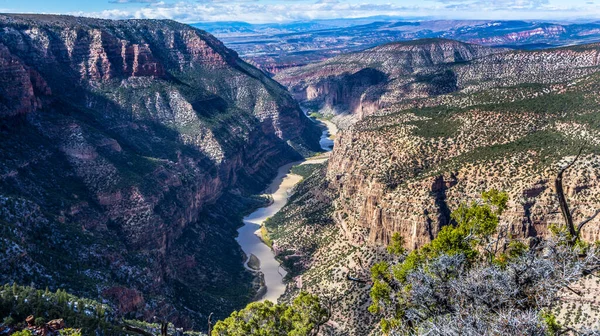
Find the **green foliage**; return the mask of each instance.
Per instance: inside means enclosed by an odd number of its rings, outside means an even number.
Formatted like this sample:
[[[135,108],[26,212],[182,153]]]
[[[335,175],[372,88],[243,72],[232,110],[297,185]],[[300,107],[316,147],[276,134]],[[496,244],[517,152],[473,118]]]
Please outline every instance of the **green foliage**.
[[[31,331],[27,330],[22,330],[24,331],[18,331],[12,334],[14,336],[32,336],[32,335]]]
[[[520,241],[516,240],[513,240],[509,242],[508,247],[508,253],[511,259],[517,258],[524,255],[528,250],[528,246],[524,243]]]
[[[493,258],[493,262],[497,265],[504,267],[508,264],[508,262],[524,255],[528,252],[529,248],[526,244],[518,240],[511,240],[508,244],[504,253],[501,253]]]
[[[60,331],[60,335],[63,336],[80,336],[82,335],[81,330],[77,329],[69,328],[65,328]]]
[[[565,225],[550,224],[549,227],[550,232],[554,237],[561,238],[560,240],[562,244],[570,244],[574,241],[573,236]],[[590,244],[578,238],[577,238],[572,246],[579,249],[583,251],[587,249],[591,246]]]
[[[450,215],[456,225],[443,227],[435,239],[418,250],[412,251],[403,262],[394,267],[394,276],[399,282],[404,282],[407,275],[419,265],[442,254],[452,255],[463,254],[470,260],[474,260],[479,254],[476,248],[488,240],[490,236],[495,233],[499,222],[499,217],[506,208],[508,194],[495,190],[491,190],[482,194],[484,204],[473,202],[469,206],[462,204]]]
[[[484,201],[491,205],[496,207],[495,214],[500,215],[506,210],[508,199],[508,194],[504,192],[501,192],[495,189],[490,190],[482,193],[482,197]]]
[[[390,267],[388,263],[383,261],[378,263],[377,263],[372,266],[371,271],[372,280],[375,281],[379,280],[390,281],[391,279],[390,271]]]
[[[550,336],[559,335],[561,331],[562,327],[558,322],[556,316],[551,312],[547,311],[543,311],[541,315],[541,317],[546,327],[547,331],[547,335]]]
[[[389,284],[385,282],[380,280],[375,280],[370,292],[371,300],[372,298],[372,303],[368,309],[371,313],[375,314],[380,312],[382,303],[388,304],[391,303],[391,298],[392,290]]]
[[[119,335],[121,331],[120,327],[116,326],[111,323],[112,314],[108,306],[95,301],[74,296],[60,289],[55,292],[37,290],[31,287],[19,286],[15,284],[9,285],[0,286],[0,317],[6,325],[13,326],[25,320],[28,315],[35,315],[35,325],[41,326],[49,320],[62,318],[67,326],[79,327],[84,334],[92,334],[97,330],[104,330],[106,335]]]
[[[404,254],[406,251],[404,247],[405,243],[404,237],[398,232],[397,232],[392,235],[392,236],[390,244],[387,246],[387,250],[390,254],[399,256],[400,255]]]
[[[321,120],[331,120],[333,116],[332,114],[328,114],[326,115],[320,112],[318,112],[314,111],[310,113],[309,116],[310,117],[314,119]]]
[[[233,312],[229,317],[222,321],[217,322],[212,332],[213,336],[229,335],[234,336],[250,335],[263,336],[277,335],[302,336],[308,335],[315,330],[328,319],[328,311],[322,307],[317,297],[303,292],[295,299],[291,305],[283,304],[275,304],[269,301],[252,303],[242,310]]]
[[[427,262],[444,254],[449,255],[464,254],[469,262],[474,262],[479,256],[479,248],[489,241],[491,236],[495,234],[499,221],[499,217],[506,208],[508,197],[507,193],[491,190],[482,194],[483,204],[473,202],[469,205],[462,204],[450,215],[456,225],[449,225],[442,228],[435,239],[422,247],[409,253],[402,262],[391,267],[387,262],[376,263],[371,269],[373,284],[370,293],[372,301],[369,311],[374,314],[380,314],[386,305],[390,306],[393,301],[391,297],[395,295],[391,285],[394,280],[404,285],[409,274],[422,265],[427,265]],[[391,318],[383,319],[381,323],[382,331],[388,330],[399,323],[397,319],[402,315],[402,306],[397,304],[391,308],[393,312]],[[405,251],[403,247],[404,241],[398,233],[392,237],[392,242],[388,248],[389,253],[401,254]],[[516,256],[527,248],[515,243],[512,247]],[[398,290],[407,291],[409,287],[405,286]],[[487,256],[493,261],[493,256]]]
[[[478,253],[473,247],[469,238],[469,231],[467,227],[458,225],[458,227],[447,226],[443,227],[436,238],[431,243],[424,247],[422,251],[426,254],[426,259],[432,259],[442,254],[455,255],[461,253],[465,254],[469,259],[473,259]],[[463,211],[462,205],[458,211]],[[471,222],[467,222],[464,224],[471,224]]]
[[[371,288],[370,295],[372,300],[372,304],[368,309],[371,313],[375,314],[379,312],[381,308],[381,303],[390,304],[391,288],[388,283],[392,281],[392,275],[390,271],[390,265],[386,262],[381,261],[372,266],[371,271],[371,276],[373,281],[373,285]]]
[[[415,250],[410,253],[402,263],[393,266],[393,270],[394,278],[401,282],[405,282],[407,276],[410,272],[418,267],[421,263],[425,261],[424,252],[417,250]]]
[[[35,317],[34,324],[37,326],[43,326],[46,322],[46,320],[42,317],[37,317],[36,319]]]
[[[400,325],[400,321],[397,319],[391,318],[393,319],[382,319],[380,322],[380,327],[382,331],[385,335],[388,335],[393,329],[397,329]]]
[[[451,214],[452,219],[457,223],[456,227],[456,231],[460,231],[461,234],[470,234],[475,236],[480,239],[485,239],[495,232],[499,221],[498,217],[499,213],[491,208],[489,204],[485,204],[481,205],[474,202],[469,206],[463,204]]]
[[[409,124],[417,126],[413,131],[415,135],[427,138],[448,138],[453,136],[457,131],[460,127],[460,122],[453,120],[448,117],[440,117],[437,119],[430,119],[418,120],[410,122]]]
[[[260,235],[261,239],[264,243],[266,245],[272,249],[273,243],[269,235],[269,233],[265,225],[262,225],[260,229]]]

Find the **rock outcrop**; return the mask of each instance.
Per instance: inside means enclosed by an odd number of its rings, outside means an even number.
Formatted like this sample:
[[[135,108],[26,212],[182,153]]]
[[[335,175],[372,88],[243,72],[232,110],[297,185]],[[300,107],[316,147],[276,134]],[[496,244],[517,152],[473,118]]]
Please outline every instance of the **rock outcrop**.
[[[448,67],[455,75],[458,90],[454,93],[416,97],[393,91],[385,93],[389,97],[396,96],[395,103],[376,111],[377,117],[365,117],[338,135],[327,175],[329,184],[339,195],[334,202],[334,217],[349,239],[357,243],[387,244],[393,232],[401,232],[412,249],[433,239],[441,227],[450,222],[449,213],[461,203],[477,199],[481,192],[493,188],[508,191],[511,197],[510,207],[504,220],[510,224],[513,235],[524,237],[548,234],[548,225],[562,222],[553,188],[554,179],[559,167],[582,146],[588,146],[588,155],[576,165],[566,181],[572,205],[577,207],[580,220],[593,214],[600,205],[596,198],[599,193],[596,149],[599,134],[594,120],[597,109],[598,57],[600,45],[587,45],[578,47],[532,52],[511,52],[491,55]],[[592,241],[600,239],[600,223],[596,220],[586,227],[584,237]]]
[[[77,293],[113,299],[116,306],[143,317],[175,309],[170,318],[190,327],[193,320],[213,311],[221,316],[247,303],[253,296],[252,277],[241,265],[241,252],[234,239],[238,216],[255,201],[243,197],[258,190],[274,175],[278,166],[318,147],[319,132],[284,88],[247,63],[208,33],[171,21],[134,20],[114,21],[62,16],[28,15],[0,15],[0,204],[0,221],[6,226],[0,237],[3,248],[0,254],[0,282],[13,281],[63,287]]]

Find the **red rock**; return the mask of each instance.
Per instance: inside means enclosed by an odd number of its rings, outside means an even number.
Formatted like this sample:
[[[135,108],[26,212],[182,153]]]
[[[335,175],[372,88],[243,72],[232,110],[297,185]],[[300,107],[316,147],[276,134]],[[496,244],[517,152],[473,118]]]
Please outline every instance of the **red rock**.
[[[45,324],[48,328],[54,331],[59,330],[65,328],[65,323],[63,319],[54,319]]]
[[[119,312],[124,314],[136,311],[144,306],[144,300],[143,295],[139,292],[137,290],[123,287],[114,287],[106,289],[102,292],[102,295],[113,301],[116,305]]]

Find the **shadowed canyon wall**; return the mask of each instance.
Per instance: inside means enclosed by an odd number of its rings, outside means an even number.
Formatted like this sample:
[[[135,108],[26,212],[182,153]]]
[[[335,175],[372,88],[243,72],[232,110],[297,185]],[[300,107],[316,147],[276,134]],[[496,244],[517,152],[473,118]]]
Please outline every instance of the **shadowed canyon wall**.
[[[163,316],[188,327],[213,310],[221,317],[251,300],[254,294],[253,278],[241,265],[242,254],[234,239],[239,218],[247,208],[263,202],[246,196],[261,189],[280,165],[300,158],[302,154],[318,149],[319,131],[304,115],[286,89],[246,63],[210,34],[172,21],[131,20],[113,21],[62,16],[22,15],[0,15],[0,220],[2,224],[0,264],[0,281],[66,288],[72,292],[109,299],[123,312],[138,317]]]

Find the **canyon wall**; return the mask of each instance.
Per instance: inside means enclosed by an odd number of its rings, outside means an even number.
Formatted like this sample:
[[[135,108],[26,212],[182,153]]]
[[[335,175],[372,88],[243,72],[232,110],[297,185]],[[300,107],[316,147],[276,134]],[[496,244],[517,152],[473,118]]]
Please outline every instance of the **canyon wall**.
[[[387,44],[363,51],[339,56],[322,62],[283,71],[275,76],[276,80],[287,86],[295,98],[312,108],[331,110],[335,113],[351,113],[363,117],[374,113],[392,102],[397,103],[398,96],[413,97],[437,95],[458,90],[456,76],[452,73],[444,71],[449,65],[468,61],[496,53],[505,52],[507,49],[498,49],[443,39],[425,39],[420,40]]]
[[[276,76],[307,108],[333,114],[344,130],[338,135],[327,175],[328,184],[338,195],[334,202],[336,221],[353,242],[386,244],[394,232],[403,233],[411,248],[420,246],[434,238],[442,226],[450,222],[450,212],[462,202],[476,200],[484,190],[496,188],[509,192],[512,202],[507,218],[515,235],[526,237],[547,233],[549,223],[561,223],[553,189],[554,177],[560,165],[581,146],[592,144],[585,162],[579,162],[567,187],[582,219],[594,213],[596,207],[596,170],[587,168],[596,166],[596,74],[600,69],[600,45],[596,44],[536,51],[516,51],[490,48],[441,39],[428,39],[388,44],[361,52],[345,55],[317,64],[284,71]],[[584,235],[591,240],[598,240],[598,222],[593,223]]]
[[[334,203],[334,219],[355,243],[369,242],[386,245],[394,232],[401,232],[411,249],[421,246],[434,238],[442,226],[450,222],[450,212],[461,203],[479,199],[481,193],[492,188],[508,191],[510,198],[509,209],[502,220],[510,226],[512,234],[524,238],[547,234],[549,224],[562,224],[554,189],[554,180],[559,169],[583,146],[588,152],[564,178],[568,195],[580,221],[594,214],[599,205],[597,144],[599,135],[596,123],[598,82],[598,44],[535,52],[512,52],[491,55],[451,66],[449,70],[456,74],[457,92],[415,98],[400,91],[388,91],[387,95],[397,102],[377,111],[377,116],[364,118],[338,136],[327,174],[329,185],[339,194]],[[584,238],[593,241],[600,239],[600,222],[596,219],[588,224],[583,233]]]
[[[351,114],[359,119],[404,102],[414,107],[423,107],[424,99],[457,92],[471,93],[500,86],[517,85],[521,83],[554,83],[578,78],[595,72],[599,62],[597,44],[566,48],[532,51],[511,51],[507,49],[486,47],[454,41],[439,39],[426,39],[417,41],[392,43],[360,52],[339,56],[323,62],[287,70],[277,74],[275,78],[290,89],[293,95],[307,107],[333,114]],[[436,101],[432,106],[443,102]]]
[[[242,254],[234,239],[236,226],[246,208],[260,203],[246,196],[261,189],[280,165],[301,158],[301,154],[318,149],[319,130],[307,119],[286,89],[246,63],[210,34],[172,21],[133,20],[115,21],[51,15],[0,15],[0,49],[0,221],[4,224],[0,260],[0,281],[64,288],[76,293],[109,299],[124,313],[136,314],[140,318],[162,315],[185,326],[191,326],[211,311],[222,317],[253,298],[252,277],[241,265]]]
[[[334,148],[329,160],[301,183],[285,208],[266,224],[276,252],[291,273],[285,300],[290,300],[300,290],[315,294],[334,304],[332,319],[324,328],[334,334],[362,335],[375,334],[378,327],[374,316],[369,313],[370,267],[378,261],[397,261],[385,250],[393,234],[400,233],[405,240],[407,249],[412,250],[430,242],[444,225],[452,224],[451,213],[463,203],[482,202],[481,193],[494,188],[509,193],[508,207],[499,222],[512,236],[525,242],[549,235],[550,225],[563,223],[554,189],[555,179],[559,170],[574,159],[582,147],[584,153],[563,177],[566,195],[577,224],[593,216],[600,207],[600,69],[598,61],[599,44],[532,52],[512,51],[493,52],[467,61],[432,62],[418,67],[405,67],[404,57],[397,61],[389,54],[375,55],[376,48],[363,53],[342,56],[321,70],[330,73],[320,74],[310,66],[294,70],[299,81],[286,84],[308,107],[352,116],[351,123],[337,115],[333,122],[347,122],[336,136]],[[310,99],[302,96],[304,89],[316,83],[335,83],[342,87],[335,103],[327,92],[310,91]],[[583,239],[591,242],[600,240],[600,217],[595,217],[582,230]],[[369,92],[379,92],[371,111],[353,110],[344,105],[349,101],[363,106]],[[374,83],[348,79],[365,73],[378,74],[367,78],[386,78]],[[353,60],[369,56],[369,66],[361,68]],[[422,50],[439,50],[430,46],[421,48],[413,57],[422,57]],[[382,64],[399,64],[398,68],[386,68]],[[358,86],[362,92],[360,100],[355,93]],[[383,61],[379,66],[370,66],[378,59]]]

